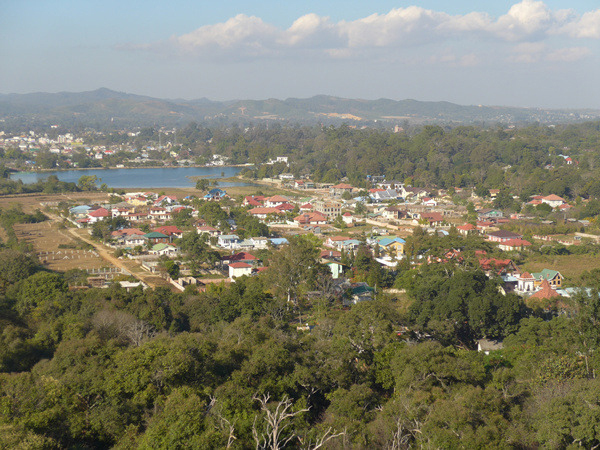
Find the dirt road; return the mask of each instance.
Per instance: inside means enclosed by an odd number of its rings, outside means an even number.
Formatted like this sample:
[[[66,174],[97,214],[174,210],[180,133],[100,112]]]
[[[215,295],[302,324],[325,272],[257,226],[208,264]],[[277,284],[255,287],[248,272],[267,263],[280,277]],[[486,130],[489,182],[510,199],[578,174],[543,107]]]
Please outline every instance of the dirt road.
[[[71,228],[67,228],[65,231],[77,239],[79,239],[94,247],[100,257],[114,266],[127,271],[135,278],[145,283],[152,288],[164,286],[175,289],[169,282],[159,276],[150,273],[143,270],[138,262],[129,260],[123,260],[114,256],[113,250],[91,239],[90,235],[85,229]],[[46,212],[44,213],[57,223],[62,223],[63,218],[51,213]]]

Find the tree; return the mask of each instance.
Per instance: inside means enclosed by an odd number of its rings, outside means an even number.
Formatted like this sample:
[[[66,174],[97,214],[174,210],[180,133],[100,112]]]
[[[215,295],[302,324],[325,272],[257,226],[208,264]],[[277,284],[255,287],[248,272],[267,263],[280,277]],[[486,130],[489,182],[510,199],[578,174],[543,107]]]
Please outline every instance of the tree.
[[[289,419],[292,419],[298,415],[309,411],[309,408],[293,411],[290,399],[286,397],[281,401],[277,403],[274,409],[268,406],[270,395],[254,396],[252,399],[259,402],[261,411],[264,415],[264,426],[262,431],[259,423],[257,427],[258,416],[256,415],[252,429],[252,434],[256,444],[256,449],[264,449],[275,450],[285,448],[293,439],[298,438],[296,434],[287,429],[290,427]]]
[[[199,216],[203,218],[209,225],[213,226],[217,226],[222,225],[226,222],[228,218],[228,214],[221,207],[217,202],[204,202],[198,209]]]
[[[415,300],[410,308],[410,318],[420,326],[426,329],[440,341],[447,344],[453,343],[471,346],[474,340],[484,337],[498,339],[516,331],[520,319],[526,316],[527,312],[522,300],[514,295],[504,296],[498,292],[495,282],[487,278],[483,272],[457,269],[451,266],[428,266],[428,267],[413,277],[408,287],[409,295]]]
[[[48,314],[55,316],[60,312],[65,305],[62,301],[65,297],[68,287],[63,277],[55,273],[43,272],[39,272],[22,281],[18,294],[16,306],[17,311],[23,316],[31,314],[36,318],[40,319]]]
[[[204,178],[201,178],[197,180],[195,188],[202,192],[207,191],[210,185],[210,183],[208,179]]]
[[[38,267],[38,263],[28,256],[23,253],[8,249],[0,252],[0,292],[4,292],[7,287],[34,274]]]
[[[484,198],[489,197],[490,194],[489,189],[482,185],[478,185],[475,189],[475,194],[479,197]]]
[[[180,266],[174,261],[170,259],[166,258],[160,260],[160,265],[166,274],[168,274],[171,279],[177,280],[180,276]]]
[[[302,237],[295,236],[289,239],[289,244],[284,246],[273,253],[268,262],[269,269],[268,276],[272,283],[277,294],[282,297],[286,297],[288,301],[295,300],[303,288],[308,286],[311,282],[311,273],[317,269],[318,261],[318,248],[310,241]]]
[[[77,186],[80,190],[87,191],[92,191],[97,189],[97,182],[102,180],[95,175],[82,175],[78,180]]]
[[[367,210],[363,202],[357,202],[355,206],[355,211],[356,215],[364,215],[367,211]]]
[[[194,274],[198,274],[202,265],[207,264],[214,264],[219,258],[218,254],[210,249],[206,241],[206,235],[200,235],[194,232],[184,233],[182,238],[179,242],[181,249],[184,253],[186,259],[190,264],[190,268]]]

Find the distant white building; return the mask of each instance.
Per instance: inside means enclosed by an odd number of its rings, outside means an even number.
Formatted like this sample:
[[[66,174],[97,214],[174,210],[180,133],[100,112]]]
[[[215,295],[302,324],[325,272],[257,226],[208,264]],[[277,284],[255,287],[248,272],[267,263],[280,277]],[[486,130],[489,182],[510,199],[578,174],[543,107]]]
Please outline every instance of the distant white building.
[[[287,165],[289,165],[287,156],[279,156],[274,159],[269,160],[266,164],[270,165],[278,163],[284,163]]]

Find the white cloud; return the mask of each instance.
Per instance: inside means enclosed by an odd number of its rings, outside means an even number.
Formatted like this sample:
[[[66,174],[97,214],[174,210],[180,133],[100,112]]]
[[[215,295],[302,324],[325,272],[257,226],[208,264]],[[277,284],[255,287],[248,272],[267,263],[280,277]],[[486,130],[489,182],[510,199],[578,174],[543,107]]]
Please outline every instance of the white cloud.
[[[169,42],[174,48],[183,53],[208,53],[216,51],[226,51],[242,49],[254,55],[258,55],[270,53],[273,39],[278,35],[279,31],[275,26],[266,23],[257,17],[240,14],[222,23],[204,26],[190,33],[177,37],[172,37]]]
[[[306,48],[325,48],[339,47],[343,46],[343,40],[339,34],[339,30],[335,25],[331,23],[328,17],[322,17],[312,13],[301,17],[294,22],[291,27],[286,30],[281,32],[277,43],[283,46]]]
[[[546,57],[547,61],[558,62],[573,62],[584,58],[591,53],[590,49],[585,47],[573,47],[569,48],[565,48],[556,50],[549,53]]]
[[[600,8],[598,10],[587,12],[577,19],[567,23],[561,30],[561,32],[569,35],[575,38],[583,38],[600,39]]]
[[[514,46],[512,50],[512,55],[508,58],[510,62],[521,63],[534,63],[538,62],[543,59],[544,54],[547,52],[546,44],[539,42],[535,42],[533,43],[521,43]]]
[[[520,3],[516,4],[511,7],[506,15],[501,16],[498,20],[491,28],[501,37],[508,40],[519,40],[530,37],[537,38],[550,30],[553,26],[555,22],[555,18],[546,5],[542,1],[524,0]]]
[[[333,22],[328,18],[311,13],[298,18],[289,28],[283,29],[267,23],[257,17],[240,14],[222,23],[203,26],[192,32],[179,36],[175,36],[166,42],[126,47],[130,49],[141,49],[207,58],[236,58],[289,57],[305,56],[336,59],[370,55],[397,57],[402,52],[429,44],[453,41],[463,43],[462,53],[471,56],[456,56],[455,64],[476,64],[479,59],[476,53],[478,43],[492,44],[544,42],[551,37],[564,39],[589,38],[600,39],[600,10],[590,11],[580,16],[569,10],[551,10],[543,1],[523,0],[511,7],[507,13],[495,19],[486,13],[474,12],[462,15],[452,15],[415,6],[396,8],[385,14],[375,14],[352,21]],[[519,62],[534,62],[540,60],[540,52],[518,46],[513,49],[511,60]],[[579,47],[572,47],[570,53],[566,50],[556,51],[557,59],[567,54],[582,57],[588,54]]]

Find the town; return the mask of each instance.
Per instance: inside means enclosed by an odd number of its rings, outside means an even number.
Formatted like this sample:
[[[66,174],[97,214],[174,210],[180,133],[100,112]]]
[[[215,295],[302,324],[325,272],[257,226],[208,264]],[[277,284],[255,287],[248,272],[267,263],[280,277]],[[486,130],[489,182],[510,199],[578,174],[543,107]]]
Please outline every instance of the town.
[[[424,127],[373,130],[348,127],[207,129],[191,124],[176,137],[155,129],[129,148],[106,154],[115,133],[61,133],[73,143],[33,142],[38,133],[4,135],[0,176],[0,284],[4,330],[0,337],[0,402],[7,407],[0,420],[8,424],[0,439],[8,442],[95,443],[111,446],[130,438],[141,444],[182,439],[162,433],[174,421],[208,440],[205,429],[216,430],[215,445],[193,444],[198,448],[225,448],[236,439],[258,442],[272,411],[294,409],[309,425],[284,417],[281,422],[295,426],[288,436],[297,439],[351,443],[358,448],[389,446],[396,437],[413,444],[477,442],[464,432],[447,434],[447,426],[484,429],[495,443],[508,439],[526,448],[524,435],[531,432],[547,443],[546,428],[537,426],[557,404],[545,393],[556,383],[580,387],[566,398],[575,402],[582,394],[592,403],[595,377],[600,242],[600,178],[595,177],[598,131],[586,125],[492,129]],[[125,183],[133,173],[180,172],[186,164],[198,174],[161,188],[162,179],[134,178],[147,187],[125,188],[104,182],[116,168]],[[72,428],[55,430],[37,424],[49,407],[33,412],[25,403],[30,396],[53,409],[56,418]],[[493,432],[467,410],[455,412],[456,401],[474,401],[480,414],[493,414],[502,425]],[[70,161],[103,171],[61,171]],[[31,185],[17,178],[31,168],[40,171]],[[497,149],[493,160],[481,145],[489,140]],[[586,137],[577,145],[567,145],[574,132]]]
[[[298,180],[291,174],[283,173],[276,179],[264,179],[265,187],[282,193],[274,195],[239,195],[233,199],[225,189],[210,186],[206,179],[198,182],[199,192],[182,197],[146,191],[107,194],[102,201],[84,203],[74,202],[44,202],[44,206],[57,213],[71,226],[84,230],[94,245],[113,252],[118,259],[136,261],[146,271],[165,279],[174,289],[182,291],[190,285],[203,292],[208,284],[235,282],[238,277],[260,275],[267,267],[264,260],[269,251],[290,243],[289,238],[309,235],[319,253],[319,261],[329,268],[340,301],[344,306],[374,298],[377,289],[387,292],[402,292],[401,283],[394,281],[400,270],[415,269],[425,264],[442,264],[452,260],[467,264],[467,260],[489,277],[501,280],[501,292],[519,294],[530,307],[557,313],[569,308],[559,298],[567,298],[589,288],[573,277],[563,285],[562,267],[541,267],[538,263],[526,264],[531,257],[561,248],[576,250],[599,244],[600,237],[586,232],[590,220],[568,218],[561,224],[523,213],[505,215],[502,209],[493,207],[501,190],[489,190],[480,198],[474,190],[415,188],[396,181],[370,180],[371,189],[357,188],[345,182],[336,184],[316,183],[307,178]],[[532,196],[520,209],[534,211],[541,208],[558,213],[571,210],[574,206],[555,194]],[[353,263],[357,254],[366,251],[383,274],[379,287],[360,280]],[[447,246],[439,249],[407,247],[407,240],[414,240],[415,231],[439,238],[440,246],[447,237]],[[197,235],[213,257],[200,265],[191,264],[194,258],[189,247],[190,235]],[[567,228],[567,233],[540,234],[534,226],[550,229]],[[138,285],[148,287],[142,276],[136,282],[122,282],[129,288]],[[54,261],[56,253],[38,253],[44,262]],[[288,157],[278,157],[275,162],[288,164]],[[463,251],[468,239],[474,252]],[[512,230],[528,226],[531,230],[518,232]],[[517,267],[523,263],[531,267],[530,271]],[[345,295],[349,290],[361,295]]]

